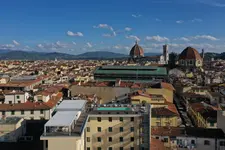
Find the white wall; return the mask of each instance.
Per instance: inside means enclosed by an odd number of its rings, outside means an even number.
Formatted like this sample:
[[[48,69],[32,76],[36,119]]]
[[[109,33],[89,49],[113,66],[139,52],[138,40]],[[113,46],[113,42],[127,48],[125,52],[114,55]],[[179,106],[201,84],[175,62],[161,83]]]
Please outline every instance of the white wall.
[[[17,94],[5,95],[5,104],[9,104],[10,100],[12,103],[13,104],[15,104],[19,102],[20,100],[20,103],[25,103],[27,100],[29,96],[30,95],[26,92],[23,94]]]
[[[21,111],[15,111],[14,115],[11,114],[11,111],[6,111],[5,113],[5,117],[21,117],[27,120],[31,120],[33,118],[35,120],[40,120],[41,118],[41,117],[47,120],[51,118],[50,110],[43,110],[43,114],[41,114],[40,110],[35,110],[33,114],[32,115],[30,110],[26,110],[28,111],[24,111],[24,114],[21,114]],[[2,118],[3,117],[1,111],[0,114],[0,118]]]
[[[219,110],[217,112],[217,127],[222,129],[225,134],[225,111]]]

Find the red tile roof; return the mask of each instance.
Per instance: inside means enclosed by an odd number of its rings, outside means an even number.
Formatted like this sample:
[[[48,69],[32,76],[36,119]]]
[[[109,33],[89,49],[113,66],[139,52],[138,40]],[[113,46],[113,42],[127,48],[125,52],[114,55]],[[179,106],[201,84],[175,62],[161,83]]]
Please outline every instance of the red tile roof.
[[[52,97],[48,102],[41,102],[43,103],[37,102],[33,102],[27,101],[26,103],[10,104],[0,104],[0,111],[10,111],[15,110],[13,111],[20,110],[48,110],[54,107],[59,101],[62,97],[63,95],[62,93],[58,93],[57,95]]]

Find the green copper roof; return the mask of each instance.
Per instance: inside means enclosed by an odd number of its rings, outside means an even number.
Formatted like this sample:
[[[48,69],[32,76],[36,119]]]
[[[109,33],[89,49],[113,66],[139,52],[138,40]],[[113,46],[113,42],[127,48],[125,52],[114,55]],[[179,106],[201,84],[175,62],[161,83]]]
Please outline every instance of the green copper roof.
[[[102,67],[97,67],[95,71],[94,70],[94,74],[120,74],[135,75],[139,75],[137,74],[144,75],[159,75],[166,76],[167,74],[167,69],[164,67],[147,66],[100,66]]]
[[[132,109],[125,107],[100,107],[96,109],[99,111],[129,111]]]

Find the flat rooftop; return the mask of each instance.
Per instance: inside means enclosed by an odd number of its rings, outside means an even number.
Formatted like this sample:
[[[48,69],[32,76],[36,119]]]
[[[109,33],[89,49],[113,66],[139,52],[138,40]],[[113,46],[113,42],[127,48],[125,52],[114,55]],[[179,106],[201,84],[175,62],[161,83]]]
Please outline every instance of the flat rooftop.
[[[0,119],[0,125],[7,124],[16,124],[23,118],[17,117],[8,117],[5,119]]]
[[[60,111],[56,113],[45,125],[46,127],[49,126],[69,126],[74,122],[72,121],[77,120],[79,113],[79,111]]]
[[[101,105],[92,105],[91,107],[91,111],[88,113],[91,115],[97,115],[95,114],[100,115],[98,114],[107,115],[120,115],[118,114],[125,115],[139,115],[145,113],[149,112],[148,111],[148,106],[151,106],[149,105],[138,105],[122,104],[103,104]]]
[[[167,74],[167,69],[164,67],[148,66],[100,66],[99,68],[98,66],[94,72],[94,74],[118,74],[125,75],[123,74],[136,75],[138,74],[143,75],[159,75],[166,76]]]
[[[58,111],[82,111],[84,108],[87,102],[86,100],[63,100],[60,104],[56,109]]]

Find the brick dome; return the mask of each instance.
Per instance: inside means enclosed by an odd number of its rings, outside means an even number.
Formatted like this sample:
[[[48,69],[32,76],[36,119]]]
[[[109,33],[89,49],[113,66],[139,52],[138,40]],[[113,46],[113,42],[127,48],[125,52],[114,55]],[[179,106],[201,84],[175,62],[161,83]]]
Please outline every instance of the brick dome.
[[[192,59],[197,60],[202,60],[202,59],[198,51],[195,49],[191,47],[188,47],[184,49],[179,56],[179,60],[194,60]]]
[[[144,51],[142,47],[138,45],[137,41],[136,43],[132,48],[130,51],[130,56],[134,58],[137,57],[144,57]]]

